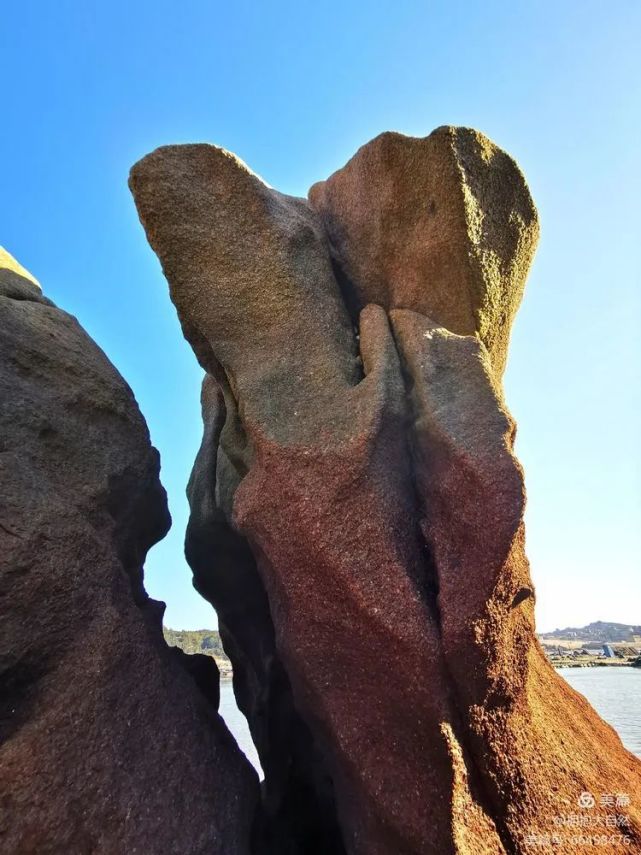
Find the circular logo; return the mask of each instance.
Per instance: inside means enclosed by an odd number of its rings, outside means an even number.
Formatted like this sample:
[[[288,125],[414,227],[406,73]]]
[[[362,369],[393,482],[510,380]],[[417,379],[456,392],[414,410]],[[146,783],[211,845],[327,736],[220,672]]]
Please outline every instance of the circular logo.
[[[585,809],[592,809],[595,805],[595,799],[593,795],[589,792],[582,792],[578,798],[577,802],[579,807]]]

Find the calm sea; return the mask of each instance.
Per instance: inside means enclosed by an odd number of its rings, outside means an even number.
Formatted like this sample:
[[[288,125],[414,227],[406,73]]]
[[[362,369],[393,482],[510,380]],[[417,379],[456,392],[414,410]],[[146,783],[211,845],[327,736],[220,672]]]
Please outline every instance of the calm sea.
[[[601,716],[617,730],[625,746],[641,758],[641,668],[621,667],[592,668],[572,668],[558,669],[560,673],[574,689],[584,695]],[[260,771],[260,766],[255,748],[251,740],[245,718],[236,707],[231,680],[221,681],[220,712],[239,745],[252,764]]]
[[[237,708],[233,691],[232,680],[220,680],[220,699],[219,712],[241,749],[252,764],[259,772],[262,778],[262,772],[256,750],[251,738],[247,722],[244,716]]]

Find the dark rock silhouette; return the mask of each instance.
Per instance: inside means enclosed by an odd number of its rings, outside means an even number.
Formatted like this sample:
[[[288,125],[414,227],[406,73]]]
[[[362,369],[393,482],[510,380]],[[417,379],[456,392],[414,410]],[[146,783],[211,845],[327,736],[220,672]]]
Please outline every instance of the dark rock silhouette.
[[[184,331],[206,373],[203,389],[204,437],[189,487],[192,514],[186,546],[198,589],[219,609],[224,644],[236,670],[236,696],[248,716],[266,774],[262,841],[272,853],[342,852],[362,854],[592,852],[593,846],[576,842],[557,818],[580,813],[581,792],[596,794],[590,815],[603,830],[612,809],[598,800],[601,793],[627,794],[627,851],[640,852],[641,765],[593,710],[553,672],[534,636],[533,590],[524,549],[522,472],[512,453],[514,427],[500,388],[511,322],[517,309],[538,234],[536,213],[523,177],[510,157],[476,131],[445,127],[422,141],[386,133],[361,149],[344,169],[311,190],[309,203],[271,190],[231,154],[211,145],[165,146],[135,164],[129,181],[149,241],[160,258]]]
[[[0,851],[8,853],[221,853],[249,853],[258,792],[257,778],[218,715],[218,673],[212,659],[169,650],[162,637],[162,604],[147,598],[141,568],[148,548],[165,535],[170,523],[165,494],[158,479],[159,460],[130,388],[76,321],[43,296],[38,285],[3,251],[0,255],[0,751]]]

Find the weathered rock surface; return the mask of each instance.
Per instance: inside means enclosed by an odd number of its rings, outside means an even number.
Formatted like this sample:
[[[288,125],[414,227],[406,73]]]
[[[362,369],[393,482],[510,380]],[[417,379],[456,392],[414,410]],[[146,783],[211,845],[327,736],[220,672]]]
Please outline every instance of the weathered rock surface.
[[[142,566],[147,549],[164,535],[170,524],[164,491],[158,479],[159,461],[130,388],[73,317],[58,309],[8,256],[0,256],[0,791],[0,851],[10,853],[248,853],[258,790],[256,777],[217,714],[217,671],[209,657],[188,657],[165,646],[161,626],[163,605],[148,598],[143,586]]]
[[[423,139],[385,132],[361,148],[345,167],[310,189],[310,203],[320,212],[352,311],[358,311],[369,302],[391,309],[413,309],[460,336],[477,334],[487,347],[498,375],[504,368],[511,324],[520,304],[525,282],[538,238],[538,222],[536,210],[520,170],[514,160],[482,134],[469,128],[441,127]]]
[[[271,190],[234,157],[211,145],[160,148],[133,167],[130,183],[142,221],[163,266],[184,330],[207,374],[203,390],[205,433],[190,485],[192,514],[186,545],[198,588],[220,609],[225,646],[240,674],[237,695],[248,714],[266,772],[265,792],[277,852],[422,853],[587,852],[555,818],[580,813],[576,800],[584,789],[598,796],[592,815],[605,827],[609,809],[598,803],[599,792],[628,793],[629,851],[640,851],[641,766],[579,695],[558,678],[544,659],[534,635],[533,591],[524,550],[522,473],[512,453],[514,428],[500,388],[511,320],[518,306],[537,234],[536,214],[523,178],[511,158],[476,132],[448,127],[418,141],[387,133],[361,149],[345,168],[310,192],[310,204]],[[284,809],[300,775],[306,799],[298,812]],[[337,823],[343,841],[317,847],[319,826],[331,842]],[[560,835],[559,844],[531,844],[531,834]]]
[[[335,815],[333,787],[322,757],[307,726],[295,709],[289,680],[276,647],[274,630],[265,589],[258,572],[253,554],[246,540],[231,524],[231,505],[240,477],[223,448],[222,433],[231,423],[225,412],[223,397],[217,382],[207,374],[203,383],[202,402],[205,431],[188,487],[191,512],[186,541],[186,555],[194,573],[194,584],[198,591],[216,607],[222,641],[233,663],[234,688],[238,705],[247,717],[265,774],[263,806],[264,821],[260,836],[266,851],[285,855],[303,850],[311,855],[342,851],[341,837]]]
[[[634,818],[638,836],[641,763],[621,747],[619,738],[552,669],[534,633],[534,595],[524,548],[523,514],[525,499],[522,472],[512,452],[515,425],[506,409],[486,348],[476,338],[456,336],[413,311],[393,310],[390,319],[410,383],[414,424],[412,432],[421,528],[438,574],[438,598],[442,651],[458,707],[467,728],[466,740],[496,816],[500,817],[508,851],[527,852],[530,833],[566,836],[566,845],[553,846],[552,852],[583,852],[582,846],[569,842],[570,832],[554,822],[555,817],[581,814],[576,801],[580,792],[637,794],[636,805],[624,815]],[[601,828],[606,828],[607,811],[600,811]],[[604,764],[604,750],[610,759]]]

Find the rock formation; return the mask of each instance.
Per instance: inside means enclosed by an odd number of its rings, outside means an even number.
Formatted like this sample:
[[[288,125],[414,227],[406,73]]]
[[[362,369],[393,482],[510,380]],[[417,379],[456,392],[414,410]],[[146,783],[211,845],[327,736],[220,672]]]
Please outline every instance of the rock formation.
[[[164,492],[158,478],[159,460],[130,388],[73,317],[58,309],[19,265],[2,250],[0,260],[0,770],[0,851],[8,853],[159,853],[249,853],[258,790],[256,777],[217,714],[218,674],[209,657],[189,657],[167,647],[162,637],[162,604],[151,600],[144,591],[142,566],[147,549],[165,534],[170,523]]]
[[[463,128],[441,128],[422,141],[385,133],[362,148],[344,169],[312,188],[308,202],[273,191],[234,156],[212,145],[161,147],[134,166],[129,182],[149,241],[160,258],[184,331],[206,373],[203,389],[204,436],[189,486],[192,515],[185,545],[197,587],[218,609],[224,645],[234,664],[236,697],[248,717],[265,772],[261,840],[269,852],[374,855],[593,852],[563,820],[588,809],[589,833],[627,834],[626,851],[641,852],[641,763],[624,749],[614,731],[550,668],[534,635],[533,590],[524,549],[524,477],[513,454],[514,424],[504,404],[501,382],[511,322],[517,309],[538,235],[536,211],[516,163],[481,134]],[[607,828],[612,808],[598,800],[601,793],[627,794],[626,827]],[[578,807],[582,792],[594,793],[594,808]]]

